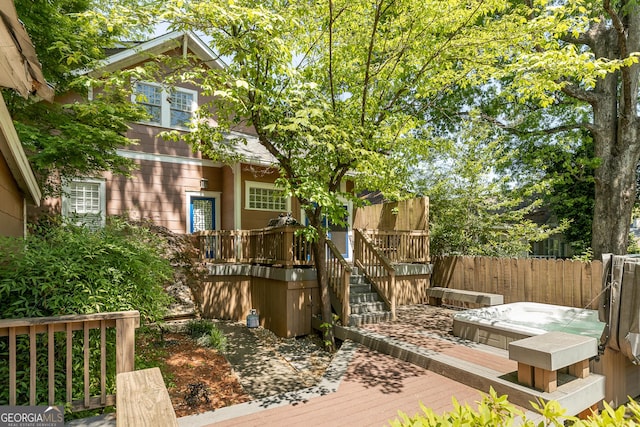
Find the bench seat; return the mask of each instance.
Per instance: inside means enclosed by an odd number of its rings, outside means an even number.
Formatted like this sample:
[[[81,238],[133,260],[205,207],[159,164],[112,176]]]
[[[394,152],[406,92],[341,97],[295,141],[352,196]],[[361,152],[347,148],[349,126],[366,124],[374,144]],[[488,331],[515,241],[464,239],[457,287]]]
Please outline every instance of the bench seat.
[[[441,305],[443,299],[449,302],[456,302],[476,304],[483,306],[491,306],[503,304],[504,300],[502,295],[489,293],[439,287],[432,287],[427,289],[427,293],[430,305]]]
[[[116,378],[116,421],[117,427],[133,426],[140,427],[144,426],[163,427],[179,427],[175,412],[159,368],[155,368],[119,373]]]
[[[509,343],[509,359],[518,361],[518,381],[523,384],[547,392],[554,392],[557,388],[557,373],[559,369],[569,367],[569,374],[578,378],[586,378],[589,374],[589,359],[598,354],[597,340],[591,337],[561,332],[550,332],[545,334],[530,337]]]

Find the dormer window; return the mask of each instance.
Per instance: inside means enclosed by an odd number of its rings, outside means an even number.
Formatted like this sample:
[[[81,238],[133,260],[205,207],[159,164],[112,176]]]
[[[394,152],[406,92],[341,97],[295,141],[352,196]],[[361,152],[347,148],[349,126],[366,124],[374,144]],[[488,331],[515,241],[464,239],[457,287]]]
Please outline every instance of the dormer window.
[[[170,128],[187,129],[197,104],[197,92],[195,91],[183,88],[174,88],[169,91],[157,84],[151,83],[137,83],[134,97],[134,101],[144,106],[149,114],[149,117],[146,122],[152,124],[164,127]]]

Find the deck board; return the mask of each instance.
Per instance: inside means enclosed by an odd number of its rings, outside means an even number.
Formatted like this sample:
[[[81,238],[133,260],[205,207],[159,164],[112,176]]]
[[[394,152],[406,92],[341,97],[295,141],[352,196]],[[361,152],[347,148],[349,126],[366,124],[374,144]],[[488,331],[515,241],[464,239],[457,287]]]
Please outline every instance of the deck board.
[[[477,390],[424,369],[363,347],[360,347],[353,358],[337,392],[312,399],[304,403],[283,406],[217,423],[211,425],[227,427],[234,426],[282,426],[285,419],[287,426],[334,426],[339,425],[360,426],[383,425],[396,418],[399,410],[412,415],[420,412],[420,402],[431,408],[438,414],[453,409],[451,397],[455,396],[458,401],[473,404],[481,399],[481,393]]]

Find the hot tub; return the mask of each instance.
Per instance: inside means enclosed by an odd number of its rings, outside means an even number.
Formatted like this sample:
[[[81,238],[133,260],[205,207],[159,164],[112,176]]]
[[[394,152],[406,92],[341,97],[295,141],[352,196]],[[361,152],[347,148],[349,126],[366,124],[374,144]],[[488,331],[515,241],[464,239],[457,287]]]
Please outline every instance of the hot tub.
[[[454,335],[468,340],[485,344],[504,349],[508,349],[509,342],[553,331],[559,331],[595,337],[599,342],[605,323],[598,321],[598,310],[582,309],[547,304],[524,302],[519,302],[483,308],[467,310],[454,315],[453,322],[453,331]]]

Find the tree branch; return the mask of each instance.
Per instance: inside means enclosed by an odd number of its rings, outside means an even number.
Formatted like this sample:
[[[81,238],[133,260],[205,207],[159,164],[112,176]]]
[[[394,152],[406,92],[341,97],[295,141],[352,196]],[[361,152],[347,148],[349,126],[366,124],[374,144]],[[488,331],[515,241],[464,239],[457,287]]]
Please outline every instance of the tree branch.
[[[370,38],[365,68],[365,75],[363,83],[360,124],[364,125],[365,121],[368,90],[371,69],[371,65],[375,43],[377,29],[380,19],[383,0],[376,4],[376,8],[373,25]]]
[[[611,0],[603,0],[603,6],[605,10],[610,17],[617,35],[617,43],[619,51],[619,55],[621,59],[628,58],[629,53],[627,43],[627,36],[625,26],[620,17],[611,5]],[[630,110],[632,105],[631,82],[631,72],[630,67],[622,67],[620,71],[622,77],[621,82],[622,86],[623,104],[623,114],[622,119],[625,121],[630,121],[632,112]]]
[[[546,135],[552,135],[572,130],[581,129],[586,129],[591,131],[595,130],[593,124],[586,122],[561,125],[534,131],[524,131],[501,121],[496,118],[484,113],[479,116],[484,120],[511,134],[519,136]]]
[[[598,103],[600,97],[599,97],[597,93],[591,90],[586,90],[576,85],[566,85],[562,87],[561,91],[565,94],[571,97],[588,103],[593,106]]]

